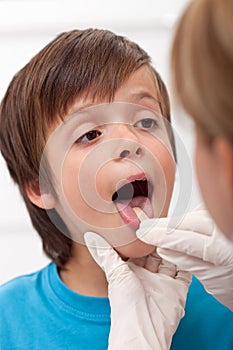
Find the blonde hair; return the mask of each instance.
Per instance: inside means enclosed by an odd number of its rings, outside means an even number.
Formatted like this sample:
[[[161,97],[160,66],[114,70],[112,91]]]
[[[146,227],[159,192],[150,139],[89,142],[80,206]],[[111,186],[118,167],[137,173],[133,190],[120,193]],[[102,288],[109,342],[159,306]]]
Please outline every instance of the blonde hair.
[[[172,48],[171,61],[172,76],[174,93],[180,103],[201,129],[206,140],[211,141],[217,136],[225,137],[233,146],[233,0],[192,0],[179,20],[176,30]]]

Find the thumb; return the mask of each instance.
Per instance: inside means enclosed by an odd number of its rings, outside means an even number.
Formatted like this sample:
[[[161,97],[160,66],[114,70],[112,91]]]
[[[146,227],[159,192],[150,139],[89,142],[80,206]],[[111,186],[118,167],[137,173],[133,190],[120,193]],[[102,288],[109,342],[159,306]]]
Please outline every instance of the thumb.
[[[125,266],[127,266],[125,263],[119,256],[108,242],[103,238],[97,234],[93,232],[86,232],[84,235],[84,239],[87,247],[89,251],[93,258],[96,262],[103,270],[105,273],[108,280],[108,282],[113,272],[119,269],[124,269]]]
[[[96,262],[103,270],[105,273],[108,283],[110,303],[118,306],[113,308],[112,312],[118,312],[120,303],[121,305],[123,299],[127,307],[137,300],[141,300],[144,292],[144,290],[141,284],[134,273],[130,268],[127,263],[123,261],[114,249],[110,246],[108,242],[104,240],[101,236],[93,232],[86,232],[84,235],[84,239],[86,243],[88,249],[93,258]],[[134,299],[132,299],[132,292],[134,295]],[[119,299],[119,295],[121,296]]]

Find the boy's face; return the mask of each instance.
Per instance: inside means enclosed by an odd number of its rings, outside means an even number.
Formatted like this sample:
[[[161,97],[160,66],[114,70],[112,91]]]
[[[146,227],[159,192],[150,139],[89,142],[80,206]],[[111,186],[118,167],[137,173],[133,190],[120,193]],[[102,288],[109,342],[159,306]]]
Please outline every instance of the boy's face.
[[[150,218],[167,215],[173,188],[175,168],[175,164],[158,101],[154,78],[149,68],[145,66],[136,71],[117,91],[113,103],[109,104],[102,100],[102,104],[93,106],[92,100],[86,99],[79,99],[70,112],[65,121],[55,132],[51,134],[46,147],[47,156],[54,175],[56,192],[58,197],[56,209],[69,229],[74,240],[83,244],[83,234],[88,231],[93,231],[102,235],[124,257],[139,257],[149,254],[154,248],[136,239],[135,232],[140,223],[134,212],[132,207],[140,207]]]

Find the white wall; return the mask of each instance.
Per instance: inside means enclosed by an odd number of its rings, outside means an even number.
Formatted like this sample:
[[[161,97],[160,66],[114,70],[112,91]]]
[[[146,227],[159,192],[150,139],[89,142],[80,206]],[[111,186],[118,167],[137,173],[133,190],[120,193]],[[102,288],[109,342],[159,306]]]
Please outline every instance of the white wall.
[[[12,77],[32,56],[60,32],[66,30],[91,27],[106,28],[129,37],[139,43],[152,57],[154,65],[160,73],[169,87],[169,52],[173,31],[174,22],[188,0],[162,0],[126,1],[101,0],[71,1],[0,1],[0,97],[1,99]],[[31,272],[47,263],[47,259],[42,253],[40,241],[30,224],[24,205],[19,195],[16,187],[12,182],[8,174],[3,158],[0,155],[0,284],[16,275]],[[192,127],[188,119],[183,119],[180,123],[178,117],[174,116],[175,127],[183,139],[189,155],[192,157],[193,142]],[[194,206],[199,200],[199,195],[194,178],[194,191],[189,205]]]

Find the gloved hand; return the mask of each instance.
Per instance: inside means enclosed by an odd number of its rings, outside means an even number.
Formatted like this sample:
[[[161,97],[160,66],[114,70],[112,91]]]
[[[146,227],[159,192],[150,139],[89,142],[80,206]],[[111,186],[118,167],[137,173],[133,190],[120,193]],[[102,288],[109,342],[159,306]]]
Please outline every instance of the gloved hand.
[[[123,261],[115,251],[103,238],[92,232],[89,232],[84,235],[85,241],[90,252],[96,262],[105,272],[108,283],[108,293],[111,309],[111,325],[108,349],[113,350],[125,349],[144,350],[152,350],[169,349],[173,335],[177,328],[180,321],[184,314],[184,310],[187,292],[191,279],[190,274],[185,272],[177,272],[175,266],[162,260],[158,255],[153,254],[148,257],[141,260],[136,260],[138,264],[144,265],[144,267],[136,265],[131,261],[127,262]]]
[[[137,232],[138,238],[147,243],[154,245],[158,247],[157,251],[160,256],[174,264],[180,269],[191,272],[199,279],[207,291],[211,294],[223,304],[233,311],[233,243],[229,240],[219,231],[202,204],[195,210],[187,214],[181,222],[173,228],[171,226],[172,221],[168,218],[152,219],[146,220],[141,223],[140,228]]]

